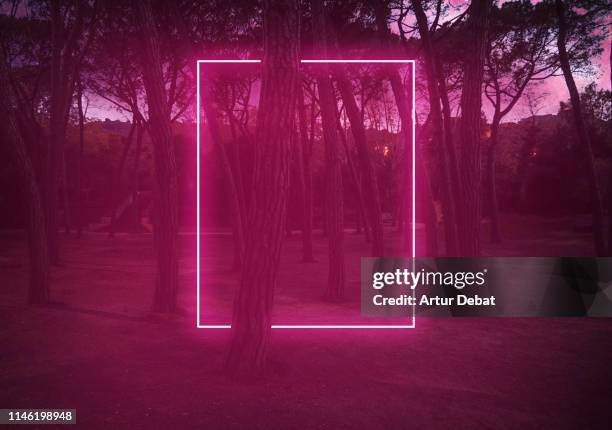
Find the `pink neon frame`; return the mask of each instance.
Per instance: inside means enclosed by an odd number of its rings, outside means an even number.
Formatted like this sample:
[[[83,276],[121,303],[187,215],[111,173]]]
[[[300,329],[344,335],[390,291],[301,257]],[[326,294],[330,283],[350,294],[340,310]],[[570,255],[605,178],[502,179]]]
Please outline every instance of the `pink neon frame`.
[[[197,317],[196,324],[197,328],[210,329],[229,329],[232,325],[206,325],[200,323],[200,194],[200,63],[261,63],[261,60],[223,59],[210,59],[212,60],[198,60],[196,65],[197,75],[196,115],[197,131],[197,143],[196,156],[197,164],[196,199],[197,211],[196,220],[197,224],[196,233],[197,248],[196,257],[196,279],[197,297],[196,303]],[[300,60],[301,63],[389,63],[412,64],[412,104],[411,108],[412,116],[412,200],[412,236],[411,251],[412,257],[416,257],[416,223],[415,215],[416,211],[415,160],[415,120],[416,116],[415,81],[415,60],[391,59],[387,60],[381,59],[312,59],[308,60]],[[412,324],[408,325],[272,325],[272,329],[393,329],[408,329],[416,327],[415,307],[413,305]],[[415,291],[411,290],[414,298]]]

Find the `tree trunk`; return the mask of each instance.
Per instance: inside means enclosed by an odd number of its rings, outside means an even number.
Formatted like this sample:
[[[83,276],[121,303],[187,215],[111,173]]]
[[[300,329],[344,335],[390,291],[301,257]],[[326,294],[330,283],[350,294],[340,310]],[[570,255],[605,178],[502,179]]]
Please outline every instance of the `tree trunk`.
[[[461,200],[459,221],[460,243],[461,256],[479,256],[481,251],[480,235],[482,191],[481,187],[481,103],[484,66],[487,42],[487,35],[491,5],[491,0],[475,0],[471,2],[467,29],[469,33],[466,56],[463,68],[464,75],[461,99],[461,115],[459,127],[459,133],[461,145]]]
[[[347,161],[358,199],[357,216],[358,222],[357,227],[358,225],[357,231],[359,231],[361,227],[361,220],[364,220],[364,227],[366,239],[367,241],[371,241],[370,228],[368,224],[368,220],[364,213],[366,213],[365,206],[366,206],[361,183],[361,180],[358,174],[353,161],[353,156],[348,146],[347,138],[338,118],[338,133],[345,151]]]
[[[494,117],[491,126],[491,136],[489,140],[489,144],[487,162],[488,178],[489,200],[489,212],[491,224],[491,241],[494,243],[499,243],[502,241],[499,223],[499,211],[496,184],[496,169],[495,152],[499,137],[499,126],[500,122],[498,118]]]
[[[242,264],[245,244],[244,237],[244,215],[241,209],[239,190],[226,146],[221,139],[218,122],[219,114],[213,103],[211,87],[212,83],[207,79],[203,84],[203,90],[204,94],[202,98],[203,107],[212,139],[219,151],[220,156],[223,169],[229,190],[232,232],[234,243],[233,270],[239,270]]]
[[[343,188],[342,179],[342,170],[339,147],[338,132],[337,102],[334,94],[328,65],[322,64],[317,66],[316,73],[325,149],[326,173],[325,191],[327,232],[329,253],[327,299],[334,301],[341,300],[344,294],[345,274],[344,247]],[[312,4],[314,21],[313,26],[314,37],[317,45],[325,58],[327,52],[326,15],[322,0],[314,0]]]
[[[51,29],[52,47],[50,67],[51,81],[50,113],[49,124],[50,129],[49,140],[49,148],[46,173],[45,205],[46,209],[46,227],[50,262],[58,265],[60,261],[59,238],[59,216],[58,212],[59,186],[63,160],[66,129],[76,75],[75,71],[76,63],[75,52],[78,46],[77,39],[81,35],[83,26],[83,5],[77,1],[76,15],[69,32],[64,26],[64,17],[61,10],[61,4],[60,0],[53,0],[51,4]]]
[[[595,251],[598,256],[604,256],[606,249],[606,240],[601,192],[596,172],[595,159],[591,141],[583,119],[579,93],[571,71],[571,67],[566,47],[567,27],[565,16],[565,6],[563,0],[556,0],[556,7],[559,26],[559,30],[557,43],[559,54],[559,58],[560,64],[569,93],[577,136],[584,153],[587,164],[588,172],[588,179],[591,192],[593,227],[592,232]]]
[[[446,255],[456,255],[458,250],[458,222],[459,214],[457,200],[457,190],[459,178],[456,156],[453,143],[450,139],[450,122],[444,120],[450,119],[450,112],[444,116],[440,104],[442,99],[441,92],[446,88],[441,88],[439,83],[445,81],[441,77],[441,71],[437,68],[435,52],[433,48],[426,16],[420,0],[412,0],[420,36],[424,47],[425,57],[425,66],[430,106],[430,114],[433,125],[434,139],[441,153],[443,194],[442,201],[444,209],[444,218],[446,250]]]
[[[413,120],[411,108],[414,102],[412,99],[412,88],[407,94],[398,71],[390,68],[388,74],[401,122],[401,132],[404,142],[402,154],[403,169],[402,170],[402,183],[400,188],[404,191],[398,202],[402,207],[403,218],[399,222],[407,226],[403,235],[409,245],[407,248],[412,256],[412,245],[413,241],[411,223],[412,208],[409,203],[412,198],[413,183],[412,182],[412,160]],[[423,164],[420,169],[427,168]],[[408,80],[412,83],[412,78]]]
[[[157,217],[154,230],[157,256],[157,283],[154,297],[153,310],[159,312],[175,312],[178,286],[178,251],[177,247],[178,219],[178,199],[177,170],[170,121],[170,115],[163,78],[158,37],[152,12],[150,0],[138,1],[138,17],[142,38],[143,81],[146,92],[149,111],[149,130],[153,147],[156,183],[155,192],[155,202]]]
[[[240,152],[238,141],[237,122],[233,115],[233,110],[228,108],[226,113],[229,119],[232,138],[232,145],[230,146],[231,160],[230,159],[229,154],[227,154],[230,169],[232,173],[232,178],[236,195],[240,217],[240,222],[244,223],[244,215],[246,211],[246,207],[244,185]],[[244,245],[243,239],[241,242],[241,253],[242,253]],[[234,267],[239,268],[241,263],[240,262]],[[241,225],[241,229],[243,229],[245,225]]]
[[[322,64],[317,67],[317,84],[319,92],[319,104],[321,108],[321,125],[323,129],[323,139],[325,143],[325,190],[327,235],[329,250],[329,260],[327,286],[327,299],[332,300],[341,300],[344,295],[345,269],[344,256],[344,210],[342,184],[342,168],[338,138],[338,132],[337,103],[329,73],[329,68],[326,64]],[[315,20],[313,24],[314,35],[323,55],[327,52],[326,45],[326,35],[325,13],[322,0],[314,0],[312,4]]]
[[[82,101],[83,94],[82,81],[80,75],[77,84],[77,104],[79,128],[79,152],[76,169],[76,179],[77,209],[76,213],[77,233],[78,238],[82,237],[83,226],[85,218],[85,213],[84,196],[82,175],[83,173],[84,151],[84,113]]]
[[[59,264],[58,209],[59,169],[63,155],[63,133],[60,126],[63,122],[61,118],[63,85],[61,65],[61,54],[62,44],[60,24],[61,18],[59,1],[54,1],[51,6],[52,36],[51,77],[51,98],[50,117],[49,150],[47,155],[45,195],[46,217],[46,227],[48,243],[48,249],[50,262],[55,265]]]
[[[376,173],[371,157],[370,150],[368,146],[363,122],[361,120],[361,114],[354,97],[352,84],[346,76],[343,70],[336,70],[334,74],[350,124],[358,154],[361,169],[364,188],[363,190],[370,200],[367,206],[367,213],[372,235],[372,256],[384,256],[384,242],[381,205]]]
[[[28,237],[30,276],[29,282],[28,299],[30,303],[45,303],[49,301],[49,269],[48,246],[45,228],[45,220],[41,195],[31,160],[24,141],[18,130],[6,61],[3,54],[0,50],[0,116],[2,120],[0,124],[0,132],[3,141],[7,142],[19,174],[20,184],[23,191],[23,200],[25,204],[27,217],[26,226]]]
[[[263,5],[264,23],[264,51],[262,83],[255,137],[255,149],[252,196],[249,213],[245,255],[239,289],[235,298],[232,327],[232,338],[226,363],[229,371],[235,375],[246,376],[265,368],[271,329],[271,318],[274,292],[286,217],[289,183],[290,151],[290,139],[294,120],[298,70],[298,41],[299,29],[297,0],[265,0]]]
[[[297,98],[297,106],[299,126],[299,138],[296,142],[296,161],[299,193],[302,221],[302,258],[303,262],[314,262],[312,242],[312,193],[311,189],[312,185],[311,155],[308,146],[308,137],[302,83],[298,80]]]

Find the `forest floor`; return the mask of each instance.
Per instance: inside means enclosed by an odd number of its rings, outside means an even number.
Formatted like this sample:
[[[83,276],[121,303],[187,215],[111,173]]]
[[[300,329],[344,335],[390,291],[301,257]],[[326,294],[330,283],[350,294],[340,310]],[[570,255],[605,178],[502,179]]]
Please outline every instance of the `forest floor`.
[[[25,239],[22,233],[3,232],[0,241],[0,408],[76,408],[78,428],[183,429],[267,429],[308,428],[316,429],[495,428],[608,428],[612,418],[612,319],[578,318],[420,318],[415,330],[273,330],[270,356],[272,373],[251,382],[230,381],[221,370],[231,331],[195,329],[193,235],[182,235],[181,314],[172,317],[149,313],[154,283],[154,258],[151,235],[119,235],[113,240],[101,234],[88,234],[82,239],[64,237],[64,266],[53,269],[52,297],[62,303],[52,306],[25,306],[27,272]],[[505,250],[490,249],[492,255],[589,255],[589,234],[565,227],[563,219],[541,220],[522,218],[520,233],[505,229],[516,239],[504,241]],[[316,234],[315,244],[319,262],[308,265],[299,262],[299,234],[286,240],[285,266],[297,283],[325,276],[325,239]],[[346,245],[349,255],[357,255],[363,248],[363,238],[347,233]],[[216,257],[229,264],[229,253]]]

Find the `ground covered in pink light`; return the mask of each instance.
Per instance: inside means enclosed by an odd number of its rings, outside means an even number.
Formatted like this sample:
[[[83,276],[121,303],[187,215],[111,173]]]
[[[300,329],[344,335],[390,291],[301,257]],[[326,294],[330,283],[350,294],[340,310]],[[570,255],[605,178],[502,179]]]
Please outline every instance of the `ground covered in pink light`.
[[[230,429],[346,428],[389,429],[450,427],[466,428],[606,428],[612,418],[611,405],[612,320],[577,318],[419,318],[415,330],[327,331],[274,331],[272,342],[270,375],[248,383],[229,381],[221,371],[229,330],[205,331],[193,327],[193,275],[189,248],[192,237],[186,234],[182,278],[181,315],[169,317],[150,314],[154,267],[150,236],[120,236],[112,241],[101,235],[65,239],[65,266],[54,270],[53,296],[66,305],[53,307],[24,307],[26,279],[25,248],[20,234],[3,234],[0,256],[2,278],[0,296],[0,405],[4,408],[77,408],[77,421],[81,428],[167,429],[171,428]],[[531,241],[547,239],[548,247],[587,247],[589,238],[561,231],[547,236],[541,227]],[[299,271],[305,277],[324,270],[325,258],[321,256],[312,269]],[[298,234],[288,240],[287,251],[299,249]],[[348,247],[360,246],[361,236],[348,235]],[[527,234],[516,246],[524,249],[529,239]],[[324,249],[324,239],[317,235],[318,249]],[[505,252],[513,254],[510,241]]]

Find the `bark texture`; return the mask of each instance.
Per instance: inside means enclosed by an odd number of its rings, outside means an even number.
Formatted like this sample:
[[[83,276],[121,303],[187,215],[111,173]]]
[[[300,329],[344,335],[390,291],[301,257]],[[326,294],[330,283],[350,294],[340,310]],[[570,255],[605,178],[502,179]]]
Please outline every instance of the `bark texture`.
[[[382,212],[377,177],[368,145],[364,126],[361,113],[355,99],[353,87],[343,68],[336,68],[334,75],[351,127],[351,131],[355,141],[360,166],[362,171],[363,189],[364,193],[369,199],[366,209],[372,236],[372,256],[384,256],[384,242],[382,218]]]
[[[178,286],[178,252],[177,248],[178,216],[178,198],[177,171],[166,91],[163,78],[158,37],[152,12],[150,0],[136,2],[142,39],[143,80],[149,109],[149,130],[153,147],[155,170],[155,205],[156,217],[154,229],[157,258],[157,283],[154,297],[153,310],[159,312],[174,312],[176,308],[176,301]]]
[[[460,255],[465,256],[480,256],[480,235],[482,191],[481,181],[481,100],[487,41],[487,34],[491,4],[491,0],[473,0],[470,6],[470,12],[468,20],[468,32],[467,50],[463,68],[464,73],[463,86],[461,97],[461,116],[459,126],[459,136],[461,144],[460,194],[459,223]]]
[[[307,129],[302,83],[298,81],[297,104],[299,127],[299,138],[296,148],[296,160],[299,192],[300,196],[300,203],[302,210],[302,257],[304,262],[314,262],[312,239],[312,219],[313,215],[312,202],[312,177],[311,154]]]
[[[443,191],[442,202],[444,210],[444,229],[447,255],[456,255],[458,251],[458,238],[459,234],[457,230],[459,215],[457,200],[459,181],[458,162],[450,128],[450,109],[446,92],[446,84],[437,60],[431,37],[426,15],[420,0],[413,0],[412,2],[419,32],[423,45],[425,56],[425,68],[430,108],[430,113],[434,140],[437,144],[441,154]]]
[[[343,298],[345,278],[344,245],[343,196],[342,174],[337,127],[338,122],[337,113],[337,104],[332,85],[328,64],[322,64],[317,67],[317,83],[325,149],[326,172],[325,179],[326,225],[329,253],[327,296],[328,300],[338,300]],[[320,51],[326,57],[327,47],[325,12],[322,0],[314,0],[312,4],[314,20],[313,26],[314,36]]]
[[[294,120],[297,80],[299,75],[298,64],[298,7],[296,0],[264,0],[264,50],[262,83],[255,137],[255,156],[252,183],[252,195],[247,224],[245,256],[239,288],[235,299],[232,326],[232,338],[226,363],[229,371],[236,376],[247,375],[264,370],[266,362],[271,329],[271,317],[274,291],[282,242],[284,236],[289,185],[290,163],[290,141]]]

